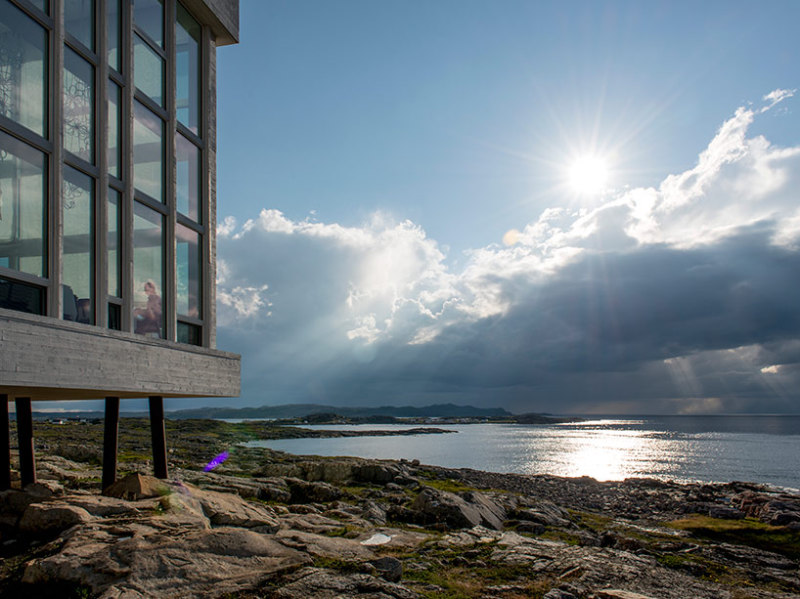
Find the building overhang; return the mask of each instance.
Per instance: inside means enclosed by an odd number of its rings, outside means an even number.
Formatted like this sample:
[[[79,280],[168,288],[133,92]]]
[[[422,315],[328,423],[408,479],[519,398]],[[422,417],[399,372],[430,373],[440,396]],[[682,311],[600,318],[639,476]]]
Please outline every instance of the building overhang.
[[[240,395],[241,356],[232,353],[157,339],[8,310],[0,309],[0,393],[15,397],[29,397],[33,400],[99,399],[104,397],[137,398],[152,396],[173,397],[232,397]]]
[[[185,7],[200,21],[208,25],[216,38],[215,42],[217,46],[235,44],[239,42],[239,0],[181,0]]]

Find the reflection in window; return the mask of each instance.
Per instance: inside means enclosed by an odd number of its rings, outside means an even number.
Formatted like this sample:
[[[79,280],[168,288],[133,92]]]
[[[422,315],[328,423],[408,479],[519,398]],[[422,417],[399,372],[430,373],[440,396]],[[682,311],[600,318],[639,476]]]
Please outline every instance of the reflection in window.
[[[94,52],[94,8],[95,0],[64,0],[64,25],[67,32],[73,36],[85,46]]]
[[[65,48],[64,59],[63,127],[64,141],[64,148],[88,162],[94,162],[94,67],[72,50]]]
[[[121,93],[120,87],[109,80],[108,91],[108,142],[107,151],[108,173],[118,178],[121,178],[120,167],[121,160],[120,159],[120,115]]]
[[[134,184],[135,188],[160,202],[164,202],[164,170],[163,166],[164,152],[164,124],[162,120],[138,102],[134,102]]]
[[[134,333],[159,338],[163,337],[163,329],[162,296],[164,284],[164,272],[163,263],[164,249],[163,216],[138,202],[134,202],[134,254],[133,275],[134,279],[133,302]]]
[[[136,87],[158,104],[164,106],[164,60],[146,43],[138,35],[134,35],[134,80]]]
[[[91,324],[94,322],[93,295],[93,248],[94,244],[93,231],[93,223],[94,179],[66,165],[63,172],[62,215],[63,234],[61,263],[62,267],[63,319]]]
[[[35,314],[44,315],[44,290],[40,287],[8,279],[4,277],[0,277],[0,308],[15,310]]]
[[[178,224],[176,228],[176,262],[177,284],[177,314],[201,319],[201,269],[200,246],[200,234],[182,225]]]
[[[200,90],[200,51],[201,29],[199,25],[183,7],[178,2],[177,7],[176,45],[176,105],[177,119],[197,135],[199,128]]]
[[[121,229],[120,224],[120,193],[112,188],[108,188],[107,215],[107,291],[108,295],[121,298],[120,281],[120,271],[119,234]]]
[[[0,2],[0,114],[9,118],[42,136],[47,136],[47,64],[45,59],[47,55],[47,34],[45,30],[8,1]]]
[[[107,47],[108,63],[110,67],[121,72],[120,33],[120,11],[119,0],[107,0]]]
[[[0,266],[42,277],[47,276],[46,250],[47,210],[47,175],[45,154],[0,131]]]
[[[201,222],[199,207],[200,203],[200,151],[193,143],[178,133],[176,139],[176,168],[177,172],[176,189],[177,211],[197,222]]]
[[[134,5],[134,21],[137,26],[155,42],[163,48],[164,12],[161,0],[135,0]]]

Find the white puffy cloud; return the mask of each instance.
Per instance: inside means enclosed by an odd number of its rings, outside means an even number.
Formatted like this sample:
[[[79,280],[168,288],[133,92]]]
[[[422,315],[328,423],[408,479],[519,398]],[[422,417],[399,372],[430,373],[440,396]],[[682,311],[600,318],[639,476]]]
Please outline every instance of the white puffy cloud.
[[[505,405],[514,410],[673,412],[686,413],[751,410],[797,411],[792,390],[800,380],[800,300],[798,240],[800,236],[800,147],[776,147],[762,136],[747,136],[754,119],[794,93],[778,89],[765,96],[762,108],[740,108],[721,127],[692,169],[666,177],[657,187],[630,189],[591,209],[551,208],[501,244],[469,250],[459,271],[447,267],[446,253],[419,225],[377,214],[359,226],[293,220],[278,211],[266,209],[240,227],[228,217],[218,226],[219,346],[244,354],[243,403],[256,404],[311,400],[339,403],[455,401]]]

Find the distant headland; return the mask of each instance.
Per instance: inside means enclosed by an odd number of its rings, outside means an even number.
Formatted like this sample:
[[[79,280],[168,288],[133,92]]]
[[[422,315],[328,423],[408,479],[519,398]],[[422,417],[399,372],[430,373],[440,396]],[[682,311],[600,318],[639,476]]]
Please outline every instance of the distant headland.
[[[305,403],[236,408],[228,407],[201,407],[166,412],[166,417],[173,420],[196,419],[268,419],[283,424],[362,424],[455,422],[460,423],[483,422],[533,424],[549,424],[582,421],[576,417],[559,417],[544,413],[513,414],[503,408],[481,408],[467,405],[437,404],[422,407],[408,406],[346,407]],[[102,412],[87,411],[83,412],[36,412],[37,419],[59,419],[102,418]],[[130,412],[124,416],[145,417],[146,413]]]

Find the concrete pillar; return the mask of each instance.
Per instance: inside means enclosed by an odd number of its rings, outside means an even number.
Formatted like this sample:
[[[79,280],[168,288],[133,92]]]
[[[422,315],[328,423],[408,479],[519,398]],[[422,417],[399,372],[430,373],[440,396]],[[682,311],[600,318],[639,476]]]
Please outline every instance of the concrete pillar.
[[[106,397],[105,402],[104,436],[102,481],[101,490],[102,492],[115,482],[117,469],[118,437],[118,430],[120,397]]]
[[[150,396],[149,403],[154,473],[155,477],[163,479],[168,478],[166,445],[163,403],[163,397],[159,396]]]
[[[8,394],[0,394],[0,491],[10,489],[11,485],[11,475],[10,462],[11,458],[10,445],[10,426],[9,419]]]
[[[22,488],[29,484],[36,482],[36,474],[33,441],[32,412],[31,400],[28,396],[15,398],[20,465],[21,484]]]

